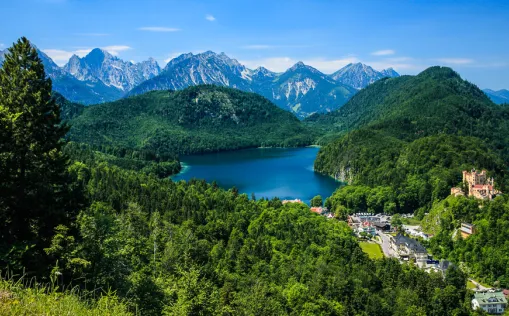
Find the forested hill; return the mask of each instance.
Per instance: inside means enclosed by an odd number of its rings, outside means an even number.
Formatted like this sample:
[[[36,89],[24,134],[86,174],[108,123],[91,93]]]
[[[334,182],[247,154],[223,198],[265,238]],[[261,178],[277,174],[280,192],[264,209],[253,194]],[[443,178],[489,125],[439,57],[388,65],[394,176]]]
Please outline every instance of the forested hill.
[[[161,154],[182,154],[199,153],[262,146],[280,146],[284,147],[309,145],[314,140],[310,132],[294,115],[279,108],[266,99],[253,93],[247,93],[234,89],[209,85],[191,87],[178,91],[155,91],[109,103],[87,107],[82,114],[70,121],[72,127],[69,134],[71,140],[97,145],[105,145],[148,150]]]
[[[431,206],[432,200],[445,198],[449,193],[450,187],[461,182],[461,170],[469,168],[485,168],[494,176],[500,185],[504,185],[506,165],[509,160],[507,150],[509,143],[509,112],[506,108],[493,104],[485,94],[474,85],[463,80],[452,69],[443,67],[432,67],[415,76],[404,76],[399,78],[383,79],[362,90],[340,110],[330,114],[310,118],[306,123],[327,130],[330,134],[340,133],[333,142],[321,149],[315,162],[315,170],[355,184],[366,185],[378,191],[383,186],[395,194],[384,195],[386,200],[377,202],[376,210],[412,212],[419,208]],[[364,195],[372,194],[362,191]]]
[[[450,68],[436,66],[427,69],[416,76],[404,76],[396,78],[386,78],[378,81],[359,92],[339,110],[326,114],[320,115],[316,114],[306,120],[307,123],[333,133],[350,131],[369,125],[371,129],[382,130],[398,138],[414,139],[428,135],[442,133],[485,137],[489,137],[497,132],[502,132],[501,128],[507,128],[505,124],[500,125],[495,123],[505,121],[509,116],[509,111],[503,107],[493,104],[487,96],[476,86],[464,80]]]

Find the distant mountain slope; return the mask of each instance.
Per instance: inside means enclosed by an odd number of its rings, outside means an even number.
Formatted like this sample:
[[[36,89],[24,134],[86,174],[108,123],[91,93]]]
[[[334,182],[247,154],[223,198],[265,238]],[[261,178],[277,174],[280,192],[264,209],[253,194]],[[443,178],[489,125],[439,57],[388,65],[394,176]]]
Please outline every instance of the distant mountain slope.
[[[107,87],[103,82],[80,81],[55,64],[52,59],[39,49],[37,49],[39,55],[44,65],[47,76],[51,78],[53,82],[53,90],[63,95],[66,99],[85,104],[89,104],[100,103],[120,98],[123,94],[122,91],[114,87]]]
[[[270,99],[282,108],[290,110],[300,116],[305,117],[315,112],[322,113],[332,111],[336,109],[348,101],[349,98],[357,92],[355,89],[350,86],[339,83],[333,80],[316,69],[299,62],[290,68],[285,72],[276,76],[271,80],[264,81],[268,84],[260,84],[254,91]]]
[[[509,90],[503,89],[496,91],[489,89],[485,89],[483,90],[494,103],[499,104],[509,104]]]
[[[86,105],[100,103],[117,100],[124,96],[125,92],[141,82],[158,74],[160,69],[155,60],[151,59],[147,61],[134,64],[130,62],[125,62],[100,49],[95,49],[88,55],[81,59],[77,56],[73,56],[65,67],[60,67],[46,54],[41,50],[36,48],[40,58],[43,62],[47,76],[51,78],[53,82],[53,90],[61,94],[67,99],[73,102],[78,102]],[[6,51],[0,51],[0,67],[3,62]]]
[[[249,91],[249,86],[251,82],[250,71],[234,59],[231,59],[223,53],[219,54],[209,51],[195,55],[191,53],[181,55],[171,60],[165,67],[160,75],[152,79],[146,81],[131,91],[128,95],[135,95],[154,90],[179,90],[191,86],[203,84],[212,84],[236,88],[243,90]]]
[[[380,72],[375,70],[371,67],[367,65],[360,63],[351,63],[329,76],[333,79],[339,82],[353,87],[357,89],[361,89],[376,81],[385,77],[399,77],[399,74],[391,68],[384,70]]]
[[[260,146],[298,146],[311,144],[313,140],[312,134],[294,115],[279,108],[266,99],[256,94],[244,92],[234,89],[209,85],[200,85],[173,92],[167,91],[155,91],[109,103],[87,107],[82,114],[71,121],[70,139],[95,145],[109,145],[150,150],[162,154],[182,154],[208,152]]]
[[[107,86],[111,86],[126,92],[130,90],[144,81],[150,79],[159,74],[161,69],[155,60],[153,59],[139,63],[126,62],[114,56],[102,49],[96,48],[83,58],[73,55],[67,64],[62,69],[81,81],[101,82]]]
[[[263,95],[284,109],[290,110],[299,116],[304,117],[315,112],[324,112],[336,109],[343,105],[356,91],[351,87],[337,82],[315,69],[299,63],[281,74],[274,73],[262,67],[251,70],[242,65],[236,60],[230,58],[223,53],[219,54],[209,51],[201,54],[183,54],[169,62],[160,75],[148,80],[131,90],[128,95],[135,95],[154,90],[178,90],[190,86],[201,84],[211,84],[235,88],[245,91],[253,92]]]

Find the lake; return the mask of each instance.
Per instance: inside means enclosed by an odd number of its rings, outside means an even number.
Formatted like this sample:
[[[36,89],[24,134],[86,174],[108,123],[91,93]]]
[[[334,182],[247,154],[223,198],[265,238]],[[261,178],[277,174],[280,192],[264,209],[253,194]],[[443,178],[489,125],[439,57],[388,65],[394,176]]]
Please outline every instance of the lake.
[[[250,149],[202,155],[182,156],[181,161],[184,167],[182,172],[171,178],[175,181],[195,178],[203,179],[209,182],[215,181],[220,186],[227,189],[235,186],[242,193],[247,193],[250,197],[253,192],[257,198],[265,197],[269,198],[278,197],[282,199],[300,199],[307,203],[316,195],[321,195],[324,199],[332,194],[341,184],[329,177],[313,172],[313,163],[319,149],[315,147],[308,147],[304,148],[266,148]]]

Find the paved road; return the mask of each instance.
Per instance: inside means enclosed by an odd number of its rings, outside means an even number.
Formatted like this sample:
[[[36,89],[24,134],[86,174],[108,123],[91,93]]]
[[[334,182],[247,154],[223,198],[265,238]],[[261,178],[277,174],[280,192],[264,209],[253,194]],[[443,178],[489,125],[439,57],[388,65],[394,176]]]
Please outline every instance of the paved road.
[[[389,236],[383,233],[379,233],[379,237],[380,236],[382,240],[381,247],[383,252],[386,257],[393,257],[395,256],[390,246]]]

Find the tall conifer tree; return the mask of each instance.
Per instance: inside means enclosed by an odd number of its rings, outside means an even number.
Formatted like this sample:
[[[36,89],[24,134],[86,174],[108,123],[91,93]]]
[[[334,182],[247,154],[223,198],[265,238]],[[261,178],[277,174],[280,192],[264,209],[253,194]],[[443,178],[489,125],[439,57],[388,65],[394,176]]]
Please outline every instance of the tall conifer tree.
[[[68,198],[66,181],[67,177],[66,171],[67,161],[61,150],[67,127],[61,124],[59,107],[52,98],[52,81],[46,76],[42,62],[36,50],[24,36],[9,49],[0,72],[0,246],[0,262],[12,263],[15,252],[21,255],[27,248],[32,250],[24,258],[36,258],[43,255],[42,249],[48,244],[56,226],[67,221],[71,214],[66,214],[65,205]],[[23,260],[19,264],[30,266],[30,262]]]

